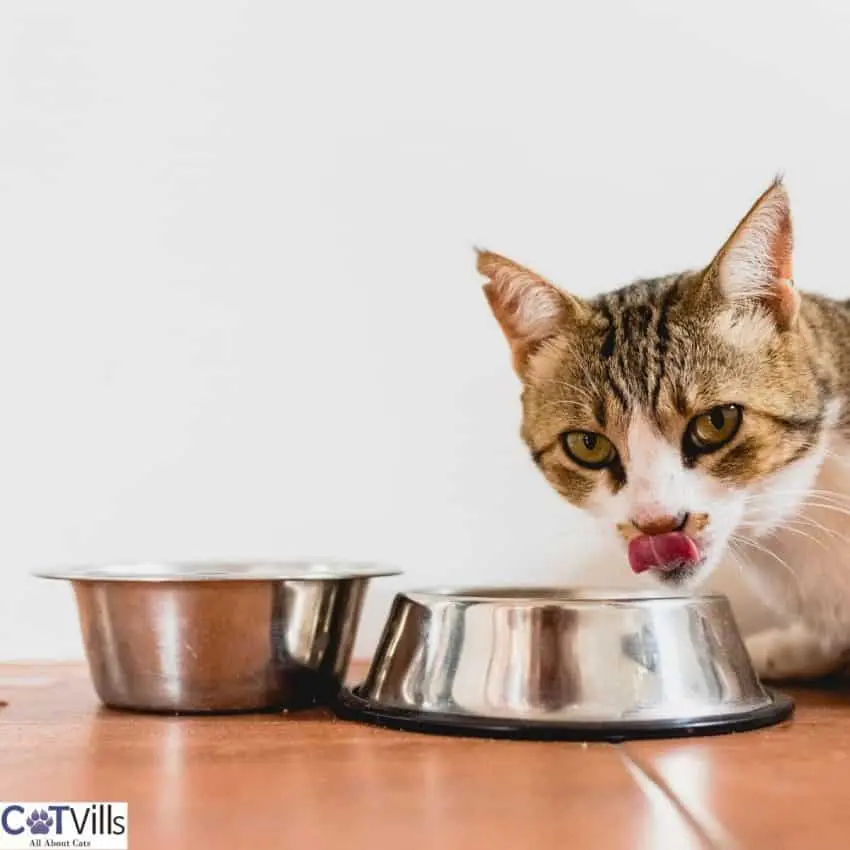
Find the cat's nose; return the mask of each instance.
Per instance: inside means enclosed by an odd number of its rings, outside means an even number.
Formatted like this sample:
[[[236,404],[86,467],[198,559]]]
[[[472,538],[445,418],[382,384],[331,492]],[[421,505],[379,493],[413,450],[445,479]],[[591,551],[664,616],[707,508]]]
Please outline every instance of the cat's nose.
[[[656,535],[663,534],[679,530],[686,524],[688,517],[687,512],[683,512],[675,516],[666,514],[662,515],[642,516],[638,518],[633,518],[632,523],[640,532],[646,535]]]

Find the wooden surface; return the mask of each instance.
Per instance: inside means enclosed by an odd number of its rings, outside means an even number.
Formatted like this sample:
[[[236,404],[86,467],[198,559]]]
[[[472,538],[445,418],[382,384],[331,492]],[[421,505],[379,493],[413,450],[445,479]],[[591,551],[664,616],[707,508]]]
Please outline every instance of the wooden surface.
[[[795,721],[769,730],[714,738],[618,745],[503,742],[443,738],[386,731],[333,720],[316,712],[309,715],[200,718],[158,717],[108,711],[98,704],[81,665],[0,665],[0,740],[0,800],[113,800],[129,802],[130,850],[307,848],[311,850],[369,848],[448,850],[452,848],[579,848],[583,850],[623,850],[712,848],[846,850],[850,845],[850,693],[795,691],[799,709]]]

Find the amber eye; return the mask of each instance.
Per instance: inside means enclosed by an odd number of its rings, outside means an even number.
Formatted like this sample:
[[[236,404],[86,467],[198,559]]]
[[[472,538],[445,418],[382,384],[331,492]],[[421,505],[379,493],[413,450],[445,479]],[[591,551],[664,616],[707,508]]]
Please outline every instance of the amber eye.
[[[610,465],[616,459],[617,455],[613,445],[607,437],[597,433],[582,431],[569,431],[561,435],[561,441],[565,452],[574,462],[581,466],[592,469],[600,469]]]
[[[738,432],[742,421],[742,409],[738,405],[730,404],[715,407],[708,411],[693,418],[688,425],[685,437],[685,449],[692,453],[705,454],[715,451],[730,442]]]

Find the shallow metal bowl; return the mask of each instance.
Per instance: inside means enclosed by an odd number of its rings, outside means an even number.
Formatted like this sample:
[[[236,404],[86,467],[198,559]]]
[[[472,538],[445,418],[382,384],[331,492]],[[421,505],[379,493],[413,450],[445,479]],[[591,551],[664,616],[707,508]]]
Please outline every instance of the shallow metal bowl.
[[[397,596],[367,677],[359,688],[341,694],[338,710],[342,716],[393,727],[424,731],[538,738],[616,739],[742,730],[774,723],[791,714],[791,700],[763,688],[754,672],[727,599],[722,596],[661,596],[653,594],[526,588],[491,588],[404,593]]]
[[[85,650],[94,686],[102,702],[111,707],[163,712],[219,712],[301,707],[334,699],[346,675],[369,582],[375,577],[393,575],[398,572],[367,565],[328,562],[202,563],[114,565],[37,573],[38,577],[69,580],[74,590]]]

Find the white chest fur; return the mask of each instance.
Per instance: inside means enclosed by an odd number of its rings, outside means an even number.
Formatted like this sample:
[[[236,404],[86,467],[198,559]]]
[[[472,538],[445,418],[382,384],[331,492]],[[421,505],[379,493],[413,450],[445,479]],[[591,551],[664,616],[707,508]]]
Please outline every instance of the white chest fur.
[[[748,647],[761,675],[776,678],[821,675],[834,669],[850,648],[850,446],[845,440],[836,439],[817,453],[824,459],[813,483],[802,496],[798,472],[791,470],[764,495],[775,501],[788,500],[788,509],[779,525],[770,532],[755,525],[741,534],[751,542],[736,544],[711,586],[729,595],[745,633],[759,632],[748,640]]]

